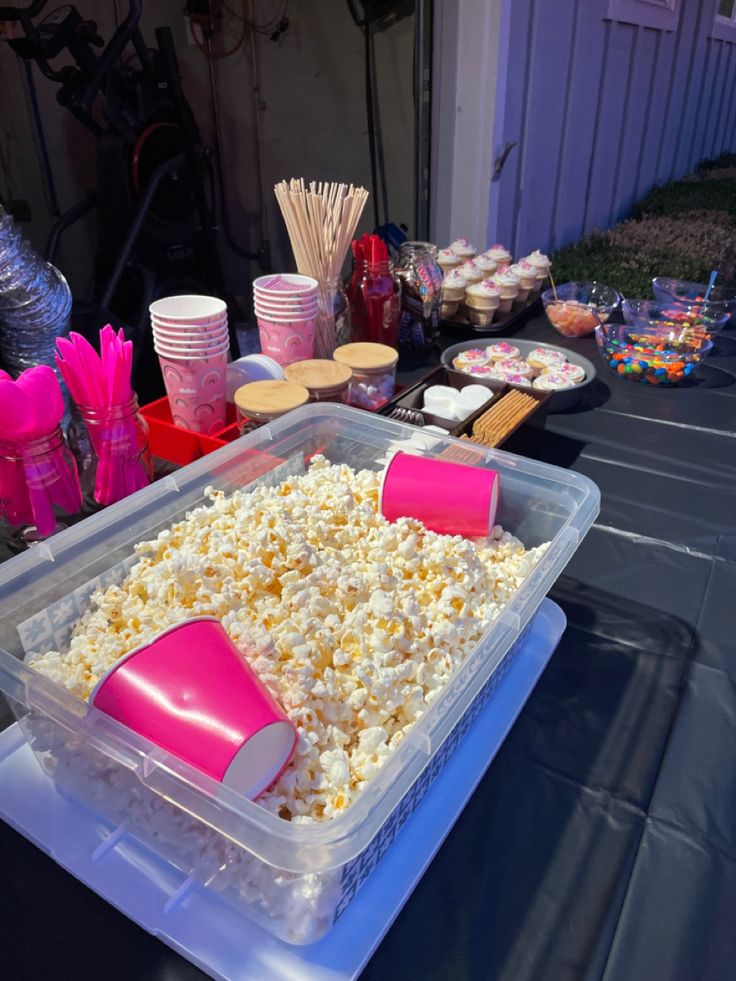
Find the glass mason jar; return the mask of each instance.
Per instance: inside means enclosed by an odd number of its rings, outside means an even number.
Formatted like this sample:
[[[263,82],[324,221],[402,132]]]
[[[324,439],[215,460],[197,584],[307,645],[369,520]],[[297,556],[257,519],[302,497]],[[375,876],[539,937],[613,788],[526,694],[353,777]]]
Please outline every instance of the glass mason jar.
[[[10,549],[18,551],[45,539],[68,525],[57,513],[62,510],[68,517],[77,514],[83,505],[76,462],[65,442],[61,427],[57,426],[50,434],[20,443],[0,442],[0,511]]]
[[[431,344],[439,336],[442,275],[442,271],[437,262],[438,249],[434,244],[422,242],[405,242],[401,247],[393,272],[402,285],[398,348],[406,351],[419,350]]]
[[[348,342],[351,335],[351,311],[345,290],[339,276],[335,278],[319,282],[318,291],[318,320],[314,343],[314,358],[331,358],[335,347]]]
[[[309,402],[309,392],[304,386],[285,380],[265,380],[247,383],[236,390],[234,397],[237,413],[237,423],[240,435],[250,432]]]
[[[69,444],[78,462],[83,495],[86,506],[93,510],[113,503],[148,485],[154,477],[149,442],[148,424],[139,411],[137,398],[134,394],[128,402],[101,408],[72,404],[72,419],[68,431]]]

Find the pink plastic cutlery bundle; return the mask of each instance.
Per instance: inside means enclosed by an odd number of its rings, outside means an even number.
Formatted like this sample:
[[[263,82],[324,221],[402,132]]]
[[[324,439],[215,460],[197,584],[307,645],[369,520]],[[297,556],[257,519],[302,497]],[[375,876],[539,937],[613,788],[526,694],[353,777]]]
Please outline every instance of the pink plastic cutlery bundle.
[[[98,504],[109,505],[151,483],[150,463],[136,422],[137,402],[130,382],[132,362],[132,342],[125,341],[122,329],[117,333],[108,325],[100,331],[100,354],[79,334],[71,332],[68,339],[58,339],[56,362],[85,423],[97,462],[93,498]]]

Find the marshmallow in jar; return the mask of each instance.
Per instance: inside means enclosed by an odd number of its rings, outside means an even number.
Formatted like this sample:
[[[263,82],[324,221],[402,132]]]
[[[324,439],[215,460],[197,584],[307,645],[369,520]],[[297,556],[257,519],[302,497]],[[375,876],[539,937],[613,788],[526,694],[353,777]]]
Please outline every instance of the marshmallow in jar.
[[[387,402],[393,395],[398,352],[387,345],[367,342],[347,344],[337,348],[333,355],[335,361],[347,366],[352,370],[348,400],[351,405],[371,411],[375,411]]]

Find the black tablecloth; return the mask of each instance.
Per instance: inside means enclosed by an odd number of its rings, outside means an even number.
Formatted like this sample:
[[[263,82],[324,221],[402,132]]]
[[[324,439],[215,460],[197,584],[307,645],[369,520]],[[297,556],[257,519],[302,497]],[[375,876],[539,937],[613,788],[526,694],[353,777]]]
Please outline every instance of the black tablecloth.
[[[364,974],[366,981],[471,979],[561,981],[567,979],[721,981],[736,976],[736,648],[733,641],[736,582],[736,331],[722,335],[697,387],[655,390],[609,376],[590,339],[564,342],[538,317],[520,330],[519,336],[564,344],[593,359],[601,374],[574,410],[549,416],[545,431],[521,430],[505,448],[580,471],[597,482],[603,494],[601,515],[551,595],[565,610],[569,625],[556,654],[481,785]],[[201,977],[201,973],[125,919],[4,826],[0,825],[2,872],[0,975],[15,979],[179,979]]]

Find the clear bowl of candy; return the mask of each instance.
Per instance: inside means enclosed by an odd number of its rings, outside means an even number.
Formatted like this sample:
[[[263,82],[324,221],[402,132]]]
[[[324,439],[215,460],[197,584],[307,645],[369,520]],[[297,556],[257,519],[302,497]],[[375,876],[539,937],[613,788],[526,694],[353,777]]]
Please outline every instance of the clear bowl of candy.
[[[653,294],[658,302],[666,304],[672,301],[689,306],[700,306],[704,304],[704,299],[708,284],[681,280],[667,277],[655,277],[652,281]],[[730,316],[736,309],[736,289],[722,286],[714,285],[710,292],[706,306],[715,317],[727,312]]]
[[[622,305],[623,316],[626,323],[644,328],[661,328],[667,330],[678,330],[701,336],[711,337],[720,332],[730,319],[730,313],[714,310],[709,306],[689,305],[673,301],[663,302],[638,299],[624,299]]]
[[[714,343],[706,336],[663,327],[645,327],[629,324],[607,323],[596,328],[596,340],[600,353],[613,373],[620,377],[646,385],[665,386],[680,385],[690,380],[697,366],[709,353]]]
[[[557,332],[567,337],[579,337],[591,334],[599,323],[605,323],[621,301],[621,297],[616,290],[603,284],[595,282],[572,282],[563,284],[543,292],[542,299],[548,320]]]

